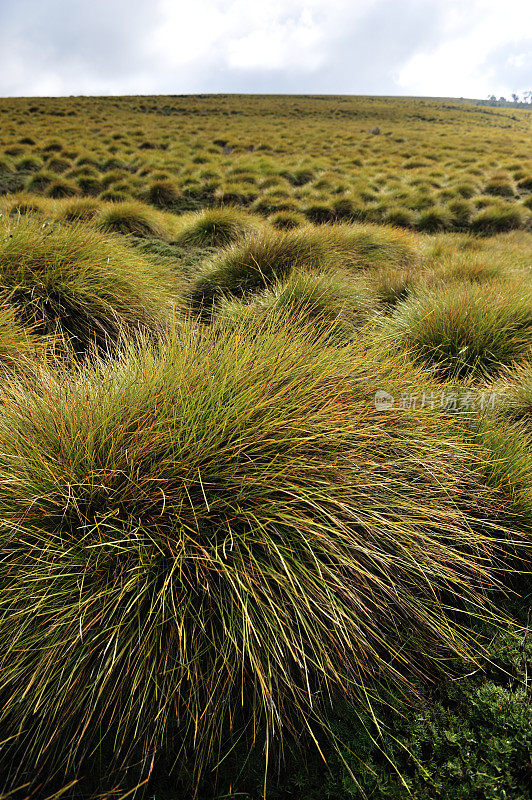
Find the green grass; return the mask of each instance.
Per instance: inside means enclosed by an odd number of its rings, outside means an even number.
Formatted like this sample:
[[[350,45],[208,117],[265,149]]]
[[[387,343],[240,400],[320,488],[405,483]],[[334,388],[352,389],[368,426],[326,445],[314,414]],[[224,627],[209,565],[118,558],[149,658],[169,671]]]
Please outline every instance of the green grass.
[[[113,232],[138,236],[168,238],[169,234],[165,221],[157,212],[141,203],[127,201],[103,205],[95,218],[95,225],[104,232]]]
[[[194,309],[210,308],[218,299],[224,296],[241,297],[268,287],[277,279],[288,276],[292,270],[308,268],[321,269],[331,257],[327,249],[327,239],[321,236],[319,230],[313,240],[305,235],[306,229],[286,232],[269,231],[267,229],[223,250],[210,261],[192,282],[189,293],[189,301]]]
[[[516,648],[526,651],[532,466],[530,364],[532,350],[530,109],[481,107],[469,101],[427,98],[218,96],[0,99],[0,660],[0,728],[0,794],[16,800],[100,800],[128,796],[145,776],[138,800],[179,800],[186,796],[248,800],[406,798],[521,800],[528,796],[529,689],[516,665]],[[493,624],[492,609],[512,605],[490,587],[500,581],[515,591],[512,618]],[[492,408],[459,401],[481,393],[496,398]],[[375,409],[376,391],[393,395],[392,410]],[[494,643],[500,637],[512,658],[506,660]],[[445,410],[445,396],[458,398],[457,408]]]
[[[493,374],[510,365],[529,356],[532,348],[532,296],[529,291],[521,294],[516,287],[508,287],[505,283],[475,284],[456,282],[443,287],[422,290],[397,306],[393,315],[385,324],[382,331],[383,340],[390,346],[397,344],[407,347],[421,363],[435,367],[444,378],[460,378]]]
[[[251,234],[262,229],[261,221],[239,210],[227,207],[207,209],[196,213],[182,216],[179,221],[179,226],[173,238],[176,244],[189,247],[223,247],[236,242],[247,234]]]
[[[265,317],[280,318],[282,325],[288,318],[294,325],[302,323],[307,331],[309,321],[316,326],[317,334],[321,338],[324,334],[333,341],[341,342],[350,341],[360,327],[369,322],[375,313],[376,299],[370,290],[355,283],[349,274],[326,274],[299,272],[294,272],[285,280],[278,280],[271,287],[256,295],[251,302],[246,303],[236,300],[226,300],[221,303],[219,312],[225,322],[241,320],[251,313],[256,314],[259,319]]]
[[[2,221],[0,232],[0,290],[4,299],[14,310],[19,321],[41,334],[62,333],[70,340],[75,351],[82,354],[93,344],[104,349],[111,348],[122,332],[157,329],[170,317],[173,279],[171,272],[148,262],[134,250],[125,247],[114,239],[78,225],[43,224],[40,220],[22,218]]]
[[[182,328],[159,346],[128,347],[118,360],[79,368],[73,373],[60,368],[12,387],[0,425],[1,584],[2,729],[19,731],[7,752],[17,776],[70,776],[96,756],[102,728],[116,766],[132,767],[140,756],[147,770],[155,751],[172,743],[194,762],[198,780],[210,759],[225,751],[231,726],[265,726],[266,755],[272,737],[313,730],[330,695],[342,695],[365,707],[379,682],[394,684],[408,694],[413,675],[446,671],[448,653],[468,657],[468,635],[450,609],[467,601],[481,610],[493,544],[465,509],[494,502],[476,478],[470,447],[452,426],[429,414],[376,416],[363,389],[356,391],[356,376],[378,383],[380,365],[369,366],[365,347],[335,350],[290,326],[242,326],[230,330]]]
[[[43,347],[47,342],[41,342],[22,326],[18,323],[13,307],[1,304],[0,309],[0,369],[3,373],[21,369],[26,370],[30,369],[33,361],[38,357],[42,357]],[[6,377],[4,373],[2,380]]]

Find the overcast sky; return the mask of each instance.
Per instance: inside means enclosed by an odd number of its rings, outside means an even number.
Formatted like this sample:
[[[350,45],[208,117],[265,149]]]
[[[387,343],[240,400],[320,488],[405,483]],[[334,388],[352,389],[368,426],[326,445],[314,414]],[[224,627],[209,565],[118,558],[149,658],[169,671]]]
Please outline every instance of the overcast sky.
[[[484,97],[491,93],[503,95],[532,89],[532,0],[0,0],[0,95],[165,94],[232,92],[253,93],[336,93]]]

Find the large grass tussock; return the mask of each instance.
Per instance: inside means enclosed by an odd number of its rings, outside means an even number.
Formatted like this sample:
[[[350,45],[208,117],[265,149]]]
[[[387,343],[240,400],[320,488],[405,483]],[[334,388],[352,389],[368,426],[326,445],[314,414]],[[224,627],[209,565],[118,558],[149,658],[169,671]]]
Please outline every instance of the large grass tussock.
[[[140,758],[147,768],[158,749],[172,743],[195,757],[198,775],[208,753],[219,753],[232,727],[265,725],[269,735],[309,730],[331,692],[365,702],[372,681],[383,680],[407,688],[409,675],[445,668],[446,653],[467,653],[467,638],[446,611],[467,599],[478,609],[492,547],[477,519],[486,497],[473,472],[466,469],[471,453],[454,430],[430,415],[379,415],[368,402],[368,386],[381,380],[362,349],[336,350],[306,334],[277,324],[227,331],[183,329],[159,347],[131,348],[112,362],[15,386],[0,425],[0,579],[2,583],[0,642],[3,703],[0,715],[3,730],[16,734],[6,754],[18,776],[67,775],[97,751],[102,730],[111,737],[114,763],[133,765]]]
[[[22,324],[32,326],[35,333],[47,334],[59,332],[69,338],[76,351],[82,353],[93,344],[105,349],[113,345],[121,332],[157,328],[168,318],[171,306],[172,275],[162,267],[150,263],[136,251],[81,225],[62,226],[58,224],[43,224],[39,219],[20,219],[2,221],[0,239],[0,291]]]

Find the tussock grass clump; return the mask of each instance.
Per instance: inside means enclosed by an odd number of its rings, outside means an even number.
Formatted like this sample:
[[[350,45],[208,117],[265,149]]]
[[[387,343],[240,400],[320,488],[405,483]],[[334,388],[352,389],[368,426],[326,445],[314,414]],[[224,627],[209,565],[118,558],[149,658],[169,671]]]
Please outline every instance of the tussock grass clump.
[[[398,302],[405,300],[412,292],[421,279],[419,273],[412,269],[404,268],[385,267],[377,270],[368,270],[365,276],[365,281],[378,301],[385,306],[391,307],[395,306]]]
[[[381,267],[404,267],[416,264],[418,260],[417,244],[415,238],[406,231],[394,227],[366,224],[339,224],[316,228],[307,228],[304,233],[316,247],[322,247],[324,251],[330,253],[331,265],[349,269],[369,269]]]
[[[214,258],[192,285],[189,295],[191,306],[209,308],[219,298],[225,295],[241,297],[252,292],[266,288],[274,281],[288,276],[292,270],[356,270],[388,265],[402,266],[415,261],[417,257],[410,238],[402,231],[370,225],[356,225],[336,224],[317,227],[307,226],[284,232],[265,230],[227,249]]]
[[[48,186],[45,191],[46,196],[53,198],[59,198],[72,197],[80,194],[80,188],[75,182],[62,179],[58,179],[52,181]]]
[[[471,204],[464,199],[457,199],[450,202],[448,207],[449,211],[452,216],[451,219],[452,225],[461,228],[467,228],[473,211]]]
[[[532,347],[532,296],[529,291],[523,295],[505,284],[495,282],[487,284],[455,283],[423,291],[399,305],[383,330],[384,337],[410,348],[417,358],[428,365],[433,365],[442,376],[452,378],[497,373],[503,366],[527,357]]]
[[[25,172],[31,172],[41,170],[44,164],[43,159],[36,155],[24,155],[18,159],[17,158],[16,164],[17,170]]]
[[[532,432],[532,360],[517,365],[508,373],[504,375],[490,387],[495,393],[498,399],[497,406],[513,419],[524,420]]]
[[[299,227],[307,223],[305,218],[301,213],[290,211],[279,211],[268,216],[268,222],[275,228],[279,230],[287,230]]]
[[[524,212],[517,206],[513,205],[508,207],[502,206],[493,206],[485,208],[477,213],[471,220],[470,227],[472,231],[476,233],[490,235],[508,231],[522,227],[525,217]]]
[[[46,214],[50,209],[50,200],[24,192],[12,194],[0,198],[0,209],[1,213],[10,215],[33,214]]]
[[[46,164],[46,168],[50,170],[55,173],[61,174],[67,170],[72,166],[70,161],[67,159],[59,157],[55,157],[49,159]]]
[[[315,325],[319,335],[335,341],[349,341],[359,327],[369,321],[376,309],[375,298],[368,288],[355,283],[349,275],[337,273],[322,274],[297,271],[292,273],[287,279],[276,281],[270,288],[255,296],[251,302],[244,307],[236,300],[222,302],[220,312],[224,320],[238,320],[244,317],[247,312],[252,311],[260,316],[278,317],[283,325],[289,320],[292,324]]]
[[[25,183],[24,188],[29,192],[36,192],[38,193],[43,192],[56,181],[59,180],[59,176],[55,173],[46,170],[42,170],[29,176]]]
[[[177,230],[174,236],[175,243],[187,247],[223,247],[241,239],[246,235],[259,231],[265,225],[261,220],[236,208],[224,207],[205,209],[199,212],[183,215],[179,220]]]
[[[219,299],[225,295],[240,297],[268,287],[277,279],[287,276],[293,269],[321,268],[328,258],[327,251],[319,237],[313,240],[307,236],[307,228],[301,230],[284,232],[265,230],[225,249],[213,258],[191,285],[188,298],[193,308],[210,308]]]
[[[103,205],[95,218],[95,224],[103,231],[143,237],[151,237],[168,238],[169,233],[163,217],[155,210],[140,202],[130,201],[125,201]]]
[[[506,513],[508,520],[513,513],[519,520],[519,524],[529,526],[532,515],[532,487],[530,481],[532,466],[532,430],[529,425],[528,411],[526,407],[530,394],[515,395],[510,399],[518,402],[513,408],[508,405],[508,398],[496,393],[497,403],[494,413],[479,417],[471,432],[473,442],[477,444],[485,455],[482,461],[482,476],[486,486],[492,486],[504,492]],[[519,417],[519,412],[523,413],[522,422],[515,422],[512,417]]]
[[[413,228],[416,222],[415,215],[410,209],[398,206],[388,210],[385,216],[385,221],[391,225],[409,228]]]
[[[320,225],[322,224],[334,222],[334,212],[330,204],[326,202],[315,202],[303,208],[303,213],[310,222],[316,225]],[[276,210],[272,208],[268,210],[270,211]]]
[[[492,177],[487,183],[484,188],[484,192],[490,195],[506,197],[513,197],[515,194],[515,188],[509,179],[505,177]]]
[[[196,759],[195,777],[228,748],[229,729],[255,736],[263,723],[267,729],[266,751],[273,735],[309,731],[330,694],[343,694],[368,704],[373,679],[407,688],[409,675],[445,668],[447,653],[468,654],[467,635],[447,610],[468,599],[478,610],[492,545],[461,507],[479,510],[487,497],[466,465],[472,451],[441,418],[428,414],[378,414],[367,400],[368,385],[380,385],[379,373],[362,348],[332,349],[288,325],[226,331],[184,328],[157,347],[127,348],[115,362],[83,366],[74,373],[48,372],[30,384],[14,385],[0,424],[0,579],[2,583],[0,641],[3,699],[0,715],[4,737],[14,736],[1,756],[21,780],[65,776],[94,763],[103,730],[110,737],[115,765],[142,763],[147,773],[157,751],[166,744]]]
[[[457,252],[450,259],[442,261],[440,276],[442,281],[469,281],[472,283],[488,283],[492,281],[500,281],[511,277],[511,273],[499,259],[493,260],[487,259],[484,253]]]
[[[82,354],[92,343],[105,349],[115,342],[122,328],[132,331],[142,327],[149,329],[157,327],[168,312],[172,276],[161,266],[152,265],[134,250],[122,246],[117,241],[79,224],[70,226],[45,225],[35,219],[21,218],[17,220],[3,220],[0,225],[0,291],[23,324],[34,326],[36,333],[49,334],[58,330],[70,338],[76,351]]]
[[[520,190],[527,191],[532,191],[532,175],[527,175],[518,181],[517,185]]]
[[[313,321],[321,327],[330,327],[333,335],[337,337],[340,332],[350,336],[355,329],[365,322],[375,310],[375,301],[368,290],[355,284],[349,277],[338,274],[321,274],[297,272],[291,274],[286,281],[279,281],[257,298],[257,304],[266,310],[278,314],[283,318],[296,315],[299,319]]]
[[[82,194],[90,196],[98,196],[103,190],[103,185],[98,176],[87,174],[81,174],[76,178],[76,182]]]
[[[0,375],[8,370],[23,368],[33,359],[37,356],[42,347],[41,343],[17,321],[15,312],[13,308],[0,302]]]
[[[11,174],[15,174],[16,170],[15,164],[11,158],[0,153],[0,175]]]
[[[171,180],[165,179],[159,179],[152,182],[147,188],[145,193],[147,201],[161,208],[170,208],[178,203],[181,198],[181,194],[176,185]]]
[[[420,231],[432,233],[445,230],[451,228],[453,223],[452,217],[450,211],[444,208],[438,208],[434,207],[425,210],[420,213],[417,222],[417,227]]]
[[[56,213],[56,218],[70,222],[81,221],[90,221],[95,217],[101,207],[101,202],[96,199],[90,198],[80,198],[71,200],[58,206]]]

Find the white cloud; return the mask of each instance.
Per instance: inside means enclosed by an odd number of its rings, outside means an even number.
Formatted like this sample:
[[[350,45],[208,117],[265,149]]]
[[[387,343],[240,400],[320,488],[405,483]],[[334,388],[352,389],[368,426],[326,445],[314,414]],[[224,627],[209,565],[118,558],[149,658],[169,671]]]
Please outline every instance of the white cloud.
[[[469,3],[458,3],[453,0],[441,0],[445,13],[445,38],[438,47],[414,54],[396,75],[396,83],[409,94],[447,96],[486,97],[487,93],[508,94],[513,90],[527,88],[506,85],[497,72],[494,64],[490,62],[490,56],[503,47],[514,44],[521,48],[525,36],[532,37],[532,4],[527,0],[474,0]],[[524,61],[513,66],[524,66]]]
[[[342,29],[342,20],[354,21],[381,0],[338,0],[328,3],[323,0],[274,0],[267,2],[260,0],[197,0],[193,3],[171,0],[159,0],[159,21],[146,46],[150,55],[158,58],[169,66],[200,63],[204,59],[218,57],[224,68],[240,70],[275,70],[297,66],[298,69],[312,71],[323,63],[328,47]]]
[[[482,97],[491,92],[502,94],[532,88],[532,61],[525,38],[532,30],[532,3],[528,0],[75,0],[0,0],[3,21],[0,27],[0,95],[226,92],[307,92],[448,95]]]
[[[284,67],[295,66],[300,69],[309,70],[315,69],[323,63],[323,54],[320,49],[323,44],[323,30],[316,22],[311,10],[303,9],[299,15],[283,20],[269,20],[265,26],[256,28],[243,35],[232,38],[227,47],[227,61],[229,67],[237,69],[280,69]]]

